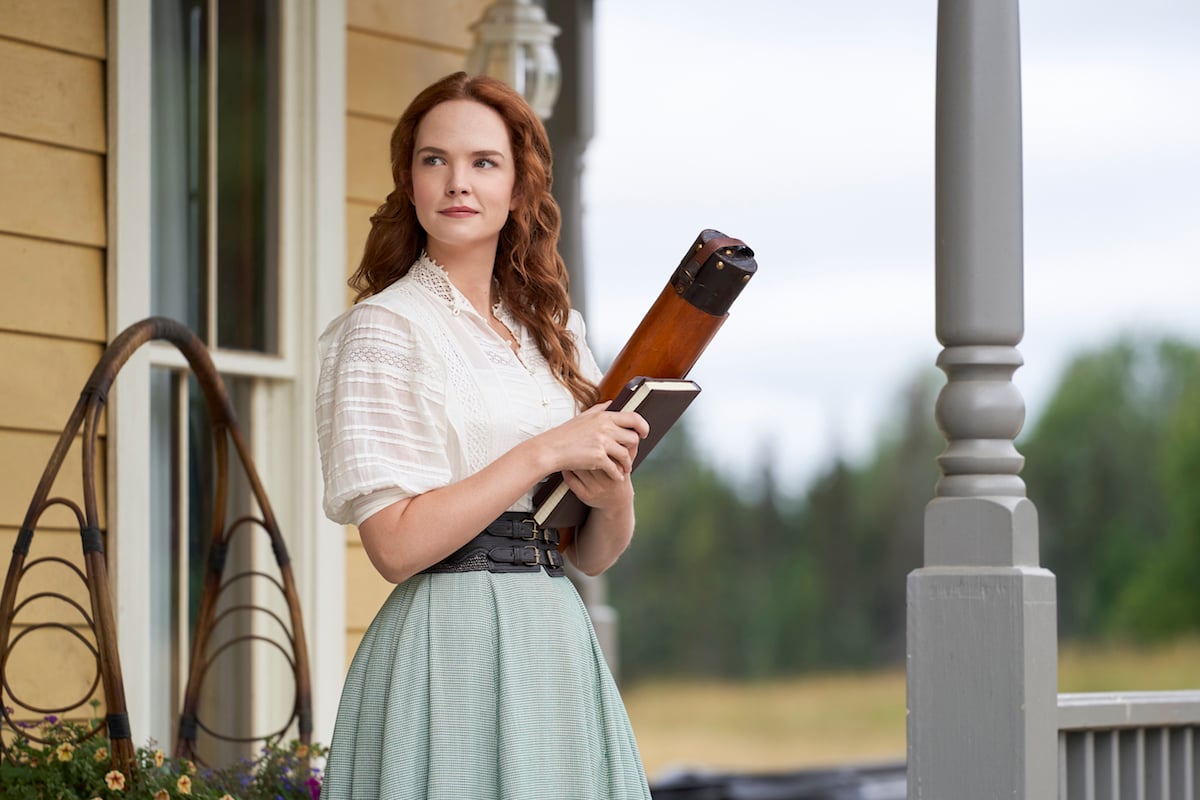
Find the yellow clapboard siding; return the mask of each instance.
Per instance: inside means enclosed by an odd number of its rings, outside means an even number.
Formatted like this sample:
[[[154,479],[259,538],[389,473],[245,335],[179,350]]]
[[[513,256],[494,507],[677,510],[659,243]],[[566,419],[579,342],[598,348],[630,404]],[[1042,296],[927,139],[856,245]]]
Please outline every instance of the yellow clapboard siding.
[[[104,64],[96,59],[11,41],[0,39],[0,73],[6,77],[0,83],[0,132],[99,153],[105,150]]]
[[[90,631],[80,631],[86,641],[81,641],[69,632],[55,628],[44,628],[32,630],[21,636],[25,629],[14,627],[13,636],[16,643],[11,647],[5,667],[6,687],[18,704],[30,704],[47,709],[76,709],[91,697],[98,669],[96,657],[85,642],[95,644]]]
[[[467,50],[474,40],[469,26],[482,18],[484,9],[491,0],[440,0],[436,4],[424,0],[349,0],[346,11],[348,27],[371,30],[391,36],[426,41],[442,46]]]
[[[96,248],[50,242],[23,237],[0,234],[0,271],[3,275],[4,291],[0,292],[0,328],[11,330],[104,342],[106,328],[105,307],[106,301],[104,251]]]
[[[365,630],[395,586],[381,577],[369,560],[364,550],[360,547],[350,546],[346,550],[347,628]]]
[[[104,246],[106,241],[105,220],[105,179],[103,156],[0,136],[0,185],[5,189],[0,194],[0,231],[95,246]]]
[[[70,51],[98,58],[104,58],[106,53],[106,0],[0,0],[0,35]]]
[[[34,431],[56,432],[62,430],[77,402],[81,391],[103,351],[103,347],[99,344],[13,333],[0,332],[0,361],[6,365],[5,390],[0,396],[0,423],[6,427]],[[99,429],[103,433],[103,418]]]
[[[364,114],[387,120],[395,120],[417,93],[435,80],[464,67],[465,59],[463,55],[358,32],[350,31],[347,38],[347,108],[349,112]]]
[[[347,120],[346,138],[347,142],[347,196],[358,201],[381,205],[394,187],[390,161],[390,141],[393,125],[375,120],[351,116]]]
[[[57,434],[0,429],[0,502],[0,525],[17,527],[21,524],[46,465],[58,439]],[[81,438],[77,438],[68,450],[51,490],[49,497],[67,497],[83,509],[83,496],[81,480],[82,451]],[[97,446],[96,459],[97,514],[100,527],[105,527],[105,441],[100,441]],[[38,527],[77,528],[78,523],[74,514],[60,504],[45,510]]]
[[[35,594],[46,592],[59,593],[76,602],[91,616],[90,602],[86,584],[67,566],[55,561],[33,565],[21,579],[16,598],[18,604]],[[40,527],[36,530],[24,563],[27,567],[40,558],[55,557],[64,559],[86,574],[79,530],[47,530]],[[19,612],[15,622],[24,625],[55,621],[74,626],[87,625],[78,610],[61,600],[45,598],[32,601]],[[0,527],[0,551],[10,558],[18,532],[18,528]]]

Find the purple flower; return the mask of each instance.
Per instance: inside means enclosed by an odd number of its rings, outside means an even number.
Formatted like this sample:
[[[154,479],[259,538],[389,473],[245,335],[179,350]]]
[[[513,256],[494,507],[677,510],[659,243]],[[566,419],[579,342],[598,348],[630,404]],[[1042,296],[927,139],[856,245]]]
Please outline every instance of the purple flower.
[[[44,721],[49,724],[54,725],[52,724],[57,724],[59,720],[57,716],[53,715],[48,715],[44,717]]]
[[[312,800],[319,800],[321,788],[321,783],[317,778],[311,777],[304,782],[309,788]]]

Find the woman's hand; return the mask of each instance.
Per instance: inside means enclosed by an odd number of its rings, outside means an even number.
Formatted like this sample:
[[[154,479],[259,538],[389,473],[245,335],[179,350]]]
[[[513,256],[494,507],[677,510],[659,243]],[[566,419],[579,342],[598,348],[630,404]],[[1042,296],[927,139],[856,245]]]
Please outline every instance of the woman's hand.
[[[562,472],[567,487],[585,504],[594,509],[620,508],[630,504],[633,498],[632,482],[629,473],[615,480],[611,475],[603,470],[588,470],[582,471],[566,470]]]
[[[609,481],[608,485],[594,480],[583,491],[596,492],[606,495],[619,489],[612,485],[626,481],[631,470],[639,442],[649,434],[649,427],[644,418],[634,412],[607,412],[609,403],[605,402],[592,407],[566,422],[530,440],[541,447],[547,472],[602,473]]]

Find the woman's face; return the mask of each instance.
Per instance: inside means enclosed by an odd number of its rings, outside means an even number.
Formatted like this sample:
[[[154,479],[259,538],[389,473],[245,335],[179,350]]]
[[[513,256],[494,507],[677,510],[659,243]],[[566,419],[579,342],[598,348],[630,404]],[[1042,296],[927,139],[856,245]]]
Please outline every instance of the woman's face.
[[[499,234],[514,206],[515,167],[508,130],[501,116],[489,107],[471,100],[446,101],[427,112],[417,127],[412,166],[413,201],[418,219],[428,236],[427,249],[431,258],[444,264],[453,263],[455,256],[486,250],[494,255]]]

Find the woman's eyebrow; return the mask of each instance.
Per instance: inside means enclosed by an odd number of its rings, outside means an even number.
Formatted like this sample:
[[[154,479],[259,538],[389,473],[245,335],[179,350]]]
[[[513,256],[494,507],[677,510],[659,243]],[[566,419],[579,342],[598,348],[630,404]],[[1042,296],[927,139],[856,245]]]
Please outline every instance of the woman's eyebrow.
[[[495,158],[504,158],[504,153],[496,150],[476,150],[469,155],[474,158],[486,157]],[[425,146],[418,149],[416,153],[427,153],[433,155],[445,156],[449,153],[442,148],[434,146]]]

